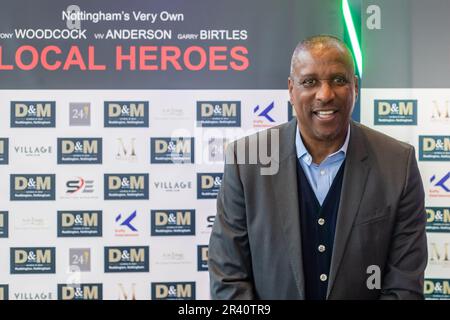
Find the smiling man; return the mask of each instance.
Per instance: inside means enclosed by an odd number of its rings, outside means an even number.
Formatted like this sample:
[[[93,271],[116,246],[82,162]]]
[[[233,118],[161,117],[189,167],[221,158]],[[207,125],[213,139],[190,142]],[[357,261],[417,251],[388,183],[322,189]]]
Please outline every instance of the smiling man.
[[[282,125],[231,144],[228,148],[224,175],[217,201],[217,213],[210,240],[208,258],[212,299],[423,299],[423,281],[427,258],[425,227],[424,193],[413,147],[352,121],[351,115],[358,92],[358,83],[351,54],[343,42],[332,36],[323,35],[309,38],[299,43],[293,54],[288,85],[291,103],[296,110],[296,119]],[[270,150],[277,150],[271,160],[278,162],[279,171],[272,175],[262,175],[261,169],[265,164],[242,164],[242,154],[257,150],[268,135],[279,137],[278,144],[270,143]]]

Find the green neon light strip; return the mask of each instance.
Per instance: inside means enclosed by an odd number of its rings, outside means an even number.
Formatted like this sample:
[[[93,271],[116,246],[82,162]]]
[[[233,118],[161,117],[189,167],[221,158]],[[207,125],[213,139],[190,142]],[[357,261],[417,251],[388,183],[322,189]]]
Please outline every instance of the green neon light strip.
[[[352,48],[353,53],[355,57],[356,62],[360,77],[361,75],[362,77],[362,55],[355,28],[351,14],[350,9],[348,2],[348,0],[342,0],[342,8],[344,16],[346,27],[350,37]]]

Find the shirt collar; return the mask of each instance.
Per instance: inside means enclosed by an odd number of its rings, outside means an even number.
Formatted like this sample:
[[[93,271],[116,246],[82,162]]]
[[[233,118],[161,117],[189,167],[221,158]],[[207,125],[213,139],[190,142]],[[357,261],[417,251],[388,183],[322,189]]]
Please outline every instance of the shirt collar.
[[[303,142],[301,137],[299,127],[297,121],[296,134],[296,144],[297,158],[301,159],[307,163],[309,165],[311,165],[312,161],[312,157],[306,148],[306,147]],[[340,149],[333,153],[327,156],[326,160],[327,159],[337,154],[342,153],[343,153],[344,158],[346,156],[350,135],[350,124],[349,124],[345,140],[343,144]]]

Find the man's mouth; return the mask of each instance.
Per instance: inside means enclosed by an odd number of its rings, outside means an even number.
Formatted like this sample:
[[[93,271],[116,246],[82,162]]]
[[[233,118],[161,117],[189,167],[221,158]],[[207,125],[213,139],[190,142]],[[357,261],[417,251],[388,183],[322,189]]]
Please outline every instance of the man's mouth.
[[[334,118],[336,113],[337,113],[337,110],[322,110],[320,111],[313,111],[313,112],[317,117],[318,118],[322,120],[330,120]]]

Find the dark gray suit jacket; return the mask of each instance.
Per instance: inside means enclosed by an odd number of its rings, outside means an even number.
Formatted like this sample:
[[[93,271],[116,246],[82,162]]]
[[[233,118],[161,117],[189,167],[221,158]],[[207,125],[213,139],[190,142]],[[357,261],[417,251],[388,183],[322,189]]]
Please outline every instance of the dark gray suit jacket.
[[[426,218],[423,187],[413,147],[352,121],[337,222],[328,285],[327,299],[423,299],[424,272],[427,262],[427,249],[425,228]],[[302,254],[298,200],[295,139],[296,121],[295,117],[292,121],[269,130],[277,129],[280,137],[279,160],[279,172],[274,175],[260,175],[261,164],[230,164],[232,159],[236,163],[236,142],[228,147],[224,174],[217,202],[217,214],[210,239],[208,256],[211,294],[212,299],[304,299],[304,276]],[[380,289],[369,289],[366,283],[377,284],[370,276],[377,273],[368,268],[375,265],[381,270]],[[259,132],[250,139],[245,138],[245,149],[251,149],[260,137]]]

